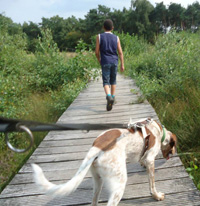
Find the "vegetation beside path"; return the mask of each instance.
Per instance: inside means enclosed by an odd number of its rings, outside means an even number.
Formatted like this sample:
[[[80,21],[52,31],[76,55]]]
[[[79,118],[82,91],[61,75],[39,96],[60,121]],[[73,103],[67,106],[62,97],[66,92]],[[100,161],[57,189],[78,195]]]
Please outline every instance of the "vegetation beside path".
[[[130,76],[135,79],[145,98],[152,104],[158,115],[160,120],[166,127],[177,135],[178,139],[178,151],[183,162],[190,176],[194,181],[199,190],[200,188],[200,137],[199,139],[200,131],[199,123],[200,121],[200,50],[200,33],[193,33],[185,32],[177,33],[173,31],[168,34],[159,36],[155,41],[155,45],[151,45],[130,35],[121,35],[121,42],[123,42],[126,64],[126,75]]]
[[[13,118],[24,119],[43,122],[55,122],[73,101],[82,89],[86,87],[88,82],[93,75],[93,78],[96,74],[93,69],[97,63],[93,51],[86,51],[86,45],[81,39],[76,48],[76,53],[72,55],[72,54],[61,53],[52,38],[51,30],[46,30],[42,30],[42,37],[37,38],[37,45],[35,53],[31,53],[27,52],[27,40],[23,34],[17,35],[9,35],[6,30],[0,30],[0,112],[0,116],[8,118]],[[35,144],[33,149],[23,154],[14,153],[10,150],[5,143],[5,138],[4,134],[0,133],[0,192],[26,161],[45,136],[46,132],[34,132]],[[13,133],[8,135],[12,144],[19,148],[23,148],[27,146],[26,137],[21,133]]]

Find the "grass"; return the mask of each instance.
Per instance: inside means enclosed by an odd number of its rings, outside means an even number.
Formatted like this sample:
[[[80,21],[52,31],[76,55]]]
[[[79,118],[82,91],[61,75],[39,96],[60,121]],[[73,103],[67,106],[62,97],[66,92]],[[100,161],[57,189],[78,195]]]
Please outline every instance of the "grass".
[[[156,111],[161,122],[171,131],[177,135],[178,139],[178,152],[182,154],[185,153],[191,153],[191,155],[181,155],[181,158],[187,170],[194,181],[195,185],[200,189],[200,156],[196,153],[200,148],[200,137],[199,139],[200,129],[199,125],[200,119],[200,61],[199,57],[200,53],[200,38],[199,34],[193,34],[185,32],[179,33],[172,32],[167,35],[159,36],[156,41],[155,45],[151,45],[142,43],[141,48],[145,48],[137,54],[132,54],[128,53],[125,57],[128,61],[125,66],[126,68],[125,74],[135,79],[142,92],[145,97],[152,105]],[[127,43],[126,47],[130,47]],[[138,41],[136,45],[138,48]]]
[[[17,108],[22,111],[23,110],[24,115],[20,118],[30,120],[37,121],[47,123],[55,123],[60,116],[73,101],[81,90],[85,87],[85,83],[81,81],[77,81],[76,83],[72,84],[72,83],[68,86],[62,88],[58,91],[53,92],[39,93],[32,94],[24,100],[25,107],[21,108]],[[34,132],[34,142],[35,140],[34,146],[31,150],[26,152],[22,154],[16,153],[8,149],[4,141],[0,142],[2,149],[0,153],[1,157],[0,162],[1,165],[0,170],[0,193],[8,183],[24,164],[43,139],[46,136],[47,132]],[[23,138],[22,134],[15,133],[13,137],[10,133],[12,143],[17,147],[18,146],[22,147],[27,145],[22,145]],[[16,139],[20,139],[20,144],[16,143]],[[1,134],[1,139],[4,139],[4,135]]]
[[[96,59],[94,53],[86,52],[86,44],[81,40],[77,46],[80,51],[75,53],[60,53],[58,48],[54,41],[50,30],[42,30],[42,37],[38,37],[35,54],[28,54],[26,48],[27,42],[23,35],[9,35],[7,31],[0,32],[0,43],[3,47],[0,51],[0,110],[1,116],[8,118],[14,118],[31,120],[50,123],[55,122],[66,109],[71,104],[78,94],[87,84],[91,77],[96,76],[90,72],[95,66]],[[18,154],[14,153],[8,149],[5,143],[3,134],[0,134],[0,154],[1,158],[0,179],[0,191],[2,190],[12,177],[25,162],[44,137],[46,133],[35,133],[35,146],[32,150],[23,154]],[[11,133],[9,135],[11,143],[22,149],[26,144],[25,137],[20,133]]]

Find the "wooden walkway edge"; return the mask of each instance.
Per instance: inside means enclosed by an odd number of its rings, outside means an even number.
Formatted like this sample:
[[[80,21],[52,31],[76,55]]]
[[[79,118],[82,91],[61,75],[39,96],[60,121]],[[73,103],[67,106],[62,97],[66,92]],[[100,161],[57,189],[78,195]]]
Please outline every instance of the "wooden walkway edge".
[[[78,131],[53,131],[48,134],[27,162],[15,176],[7,187],[3,191],[0,196],[0,205],[5,206],[50,206],[91,205],[93,184],[89,172],[86,177],[78,189],[72,194],[66,197],[60,198],[54,198],[45,195],[38,190],[37,186],[33,183],[31,163],[36,163],[40,165],[48,179],[57,184],[66,182],[75,174],[96,136],[103,132],[93,130],[88,132],[76,130]],[[63,114],[58,121],[60,123],[128,123],[130,117],[136,120],[143,118],[150,117],[159,120],[152,106],[148,102],[138,103],[139,92],[140,93],[133,80],[124,76],[118,75],[117,89],[116,94],[117,103],[111,112],[106,112],[106,101],[101,80],[91,82],[86,89],[84,89],[70,106]],[[128,175],[128,181],[124,195],[119,205],[124,206],[132,205],[149,206],[179,205],[183,206],[200,205],[200,193],[197,189],[188,175],[178,156],[175,156],[167,161],[159,154],[155,162],[156,166],[155,170],[156,186],[157,190],[165,193],[165,200],[159,202],[152,199],[149,190],[149,186],[146,171],[139,163],[135,164],[127,163]],[[99,206],[106,205],[107,199],[107,192],[103,189],[100,199]]]

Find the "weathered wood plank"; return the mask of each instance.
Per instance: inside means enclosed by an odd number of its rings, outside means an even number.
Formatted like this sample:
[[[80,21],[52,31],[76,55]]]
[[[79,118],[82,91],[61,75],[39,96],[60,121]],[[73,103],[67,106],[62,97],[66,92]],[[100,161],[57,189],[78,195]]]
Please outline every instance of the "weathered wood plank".
[[[182,165],[180,166],[157,169],[155,171],[156,175],[155,179],[157,180],[155,181],[170,179],[176,179],[186,177],[188,177],[188,175],[185,171],[184,167]],[[57,185],[59,181],[60,182],[65,183],[63,182],[67,181],[73,177],[77,170],[73,169],[74,170],[64,171],[49,171],[45,172],[46,177],[51,181],[55,182]],[[135,184],[148,182],[147,173],[145,169],[142,171],[131,171],[133,170],[128,171],[128,180],[127,184]],[[10,183],[10,185],[29,184],[34,182],[33,181],[32,174],[28,173],[20,173],[15,176],[15,177]],[[91,189],[93,185],[91,179],[89,182]],[[90,172],[89,172],[86,177],[87,178],[91,177]],[[84,186],[85,188],[85,183]]]
[[[199,199],[200,197],[198,192],[194,190],[189,191],[185,192],[171,194],[167,194],[165,200],[160,202],[154,200],[150,197],[140,198],[134,198],[126,200],[127,199],[122,199],[122,200],[119,204],[119,206],[135,205],[150,206],[167,206],[171,205],[186,206],[199,206]],[[66,205],[64,201],[59,204],[57,201],[57,204],[51,204],[50,200],[46,200],[40,196],[36,195],[37,196],[29,196],[14,198],[4,199],[0,199],[0,205],[7,206],[13,205],[18,206],[26,205],[29,206],[42,205],[40,206],[47,205],[52,205],[56,206],[62,205],[62,206]],[[89,206],[91,205],[86,203],[81,204],[80,201],[79,201],[78,203],[70,204],[76,206],[82,205]],[[99,203],[99,206],[104,206],[107,204],[105,203]],[[90,196],[92,195],[90,194],[86,194]]]
[[[104,124],[109,123],[119,123],[126,124],[128,123],[131,116],[120,116],[120,115],[117,117],[112,117],[108,116],[103,118],[98,119],[98,123]],[[154,113],[149,113],[147,116],[147,111],[146,113],[135,115],[134,118],[131,118],[135,121],[137,121],[139,119],[145,118],[150,116],[154,119],[156,119],[156,114]],[[73,119],[66,118],[61,120],[63,121],[61,122],[70,123],[83,123],[83,120]],[[94,123],[95,120],[96,122],[96,119],[87,119],[87,123],[91,123],[90,124]]]
[[[44,195],[38,195],[37,192],[34,194],[23,194],[21,193],[19,188],[18,188],[15,194],[19,197],[27,196],[27,199],[29,199],[29,201],[34,201],[35,205],[55,205],[53,206],[60,205],[79,205],[87,203],[91,203],[92,195],[92,190],[90,189],[78,189],[73,193],[66,197],[52,198],[48,196]],[[156,186],[158,190],[163,192],[166,194],[180,193],[183,192],[191,191],[195,189],[193,184],[189,178],[183,178],[179,179],[176,179],[176,184],[174,180],[170,180],[160,181],[156,182]],[[144,198],[151,197],[149,191],[149,184],[147,183],[142,183],[144,184],[128,185],[127,184],[123,198],[125,199],[140,198]],[[108,198],[105,190],[103,190],[100,199],[100,201],[107,201]],[[30,187],[26,187],[24,191],[32,191],[33,189],[32,184]],[[22,198],[15,198],[17,204],[17,200],[20,200],[20,204],[22,202]],[[8,195],[10,194],[11,200],[15,197],[11,194],[12,190]],[[4,196],[2,196],[0,200],[2,201]],[[34,197],[37,195],[37,198]],[[33,198],[33,200],[30,199]]]
[[[63,161],[59,162],[41,163],[39,164],[42,168],[44,172],[49,171],[54,171],[56,172],[57,170],[62,171],[60,170],[66,171],[79,168],[82,161],[83,160],[76,160],[74,161]],[[167,161],[164,159],[159,159],[155,160],[155,168],[158,169],[173,167],[177,166],[181,166],[182,164],[179,157],[174,157]],[[140,163],[137,163],[133,164],[129,163],[128,165],[127,163],[127,171],[130,172],[136,172],[145,171],[145,168],[140,165]],[[25,173],[30,172],[31,174],[32,170],[31,165],[27,163],[24,166],[19,172],[20,173]]]
[[[136,114],[144,113],[144,111],[152,112],[156,112],[147,104],[143,104],[145,105],[139,106],[140,105],[134,107],[134,108],[130,106],[130,109],[127,111],[123,111],[127,109],[126,105],[125,107],[117,105],[116,109],[115,107],[115,112],[112,112],[112,111],[108,113],[109,112],[105,111],[105,107],[104,109],[100,114],[97,112],[93,110],[89,111],[86,110],[86,107],[88,107],[88,105],[84,106],[78,106],[77,105],[76,110],[67,110],[67,112],[65,112],[65,115],[68,117],[74,117],[79,116],[80,118],[80,114],[81,112],[81,117],[84,116],[91,116],[102,115],[108,116],[106,115],[113,116],[117,116],[123,112],[123,115],[125,112],[125,114],[129,113],[129,115],[134,116]],[[105,100],[104,102],[104,107],[105,105]]]
[[[101,130],[90,130],[89,132],[80,130],[68,130],[67,132],[65,131],[53,131],[48,134],[43,141],[56,140],[61,141],[59,140],[64,140],[77,139],[75,140],[82,139],[93,138],[95,137],[96,139],[97,135],[98,135],[103,131]]]
[[[198,192],[194,190],[190,191],[180,193],[168,194],[167,194],[164,201],[156,201],[151,198],[152,197],[144,198],[137,198],[128,200],[124,199],[122,199],[119,205],[120,206],[136,205],[147,206],[158,206],[156,205],[163,206],[169,206],[173,205],[182,206],[198,206],[200,197]],[[108,204],[104,203],[100,203],[97,205],[101,206],[105,206]],[[85,206],[90,206],[90,204],[86,204]]]
[[[53,154],[62,154],[66,153],[79,152],[88,151],[91,146],[92,145],[85,145],[84,147],[79,145],[80,146],[73,146],[57,147],[45,148],[41,148],[39,147],[34,153],[34,155],[38,155]]]
[[[13,185],[9,185],[6,189],[4,193],[0,198],[10,197],[9,196],[11,195],[13,197],[30,195],[43,194],[42,193],[38,191],[38,189],[36,185],[32,183],[25,183],[23,186],[20,184]],[[160,170],[156,170],[157,177],[156,178],[156,182],[167,180],[180,179],[180,180],[186,178],[187,180],[188,176],[186,173],[181,167],[177,168],[173,168],[172,173],[168,174],[166,174],[165,173],[170,171],[169,168]],[[127,186],[134,187],[132,188],[139,187],[136,185],[143,185],[143,183],[148,184],[148,179],[146,173],[147,172],[141,172],[139,173],[129,173],[129,177],[128,179]],[[93,186],[91,178],[86,178],[83,182],[79,187],[79,189],[90,190],[92,190]],[[56,184],[65,183],[66,181],[61,180],[63,181],[52,181]],[[173,174],[176,176],[172,178],[171,179],[170,174]],[[23,187],[23,194],[21,191],[22,186]],[[165,187],[168,187],[167,183]],[[178,174],[176,173],[179,172]]]
[[[91,139],[87,139],[71,140],[62,140],[62,142],[60,141],[55,140],[53,141],[43,141],[40,145],[41,149],[43,147],[47,148],[48,146],[48,148],[52,147],[56,147],[71,146],[77,145],[78,142],[78,145],[92,145],[92,144],[94,140],[94,138],[89,138]]]
[[[70,115],[70,120],[77,121],[84,121],[84,122],[91,119],[94,120],[101,118],[103,119],[103,118],[107,117],[112,118],[116,118],[120,117],[121,113],[117,112],[119,113],[116,112],[116,113],[104,114],[88,115],[75,116],[75,114],[73,117],[73,114]],[[135,118],[137,118],[144,114],[144,115],[148,116],[152,117],[150,116],[154,116],[156,115],[154,111],[152,110],[145,110],[143,107],[143,110],[139,110],[138,112],[138,110],[133,112],[131,111],[127,111],[123,113],[124,118],[127,122],[128,120],[126,119],[131,117],[131,115],[136,116],[138,116]],[[68,118],[69,117],[67,114],[66,118]]]

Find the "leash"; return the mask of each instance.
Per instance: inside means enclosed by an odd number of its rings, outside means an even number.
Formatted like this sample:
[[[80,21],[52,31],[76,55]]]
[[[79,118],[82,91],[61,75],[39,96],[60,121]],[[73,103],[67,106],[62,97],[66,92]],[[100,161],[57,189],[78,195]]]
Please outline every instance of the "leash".
[[[143,122],[133,122],[131,118],[129,124],[108,123],[110,124],[90,124],[86,123],[78,124],[49,124],[33,121],[29,121],[17,119],[12,119],[8,118],[0,117],[0,132],[6,133],[5,134],[5,141],[8,147],[13,151],[19,153],[23,153],[29,150],[34,144],[34,137],[32,133],[33,132],[49,131],[68,130],[86,130],[87,132],[91,130],[103,130],[115,128],[123,128],[127,129],[134,128],[137,132],[137,128],[141,128],[142,129],[145,125],[149,123],[153,120],[151,118],[143,119]],[[11,132],[25,132],[28,134],[29,140],[29,145],[24,149],[19,149],[15,147],[10,143],[8,135]],[[186,152],[184,153],[180,153],[177,155],[182,156],[187,155],[200,154],[200,152]],[[164,132],[163,136],[161,141],[163,142],[165,138],[165,127],[162,125]],[[145,132],[141,132],[143,133],[143,137],[145,138],[146,134]]]
[[[200,155],[200,152],[186,152],[182,153],[178,153],[179,156],[189,155],[193,155],[196,154]]]
[[[133,122],[131,118],[128,124],[108,123],[110,124],[91,124],[87,123],[77,124],[48,124],[34,121],[30,121],[15,119],[10,119],[2,117],[0,117],[0,132],[4,132],[5,134],[5,140],[8,147],[13,151],[18,153],[22,153],[28,151],[34,144],[34,137],[32,133],[33,132],[49,131],[66,130],[84,130],[88,131],[93,130],[105,130],[115,128],[125,128],[127,129],[134,128],[135,131],[137,131],[137,128],[141,129],[144,139],[146,138],[147,134],[144,126],[152,122],[154,120],[151,118],[142,119],[138,122]],[[15,147],[10,143],[8,135],[11,132],[26,132],[28,135],[29,144],[28,144],[27,148],[23,149],[19,149]]]
[[[93,130],[104,130],[114,128],[127,128],[127,124],[120,124],[116,123],[108,124],[91,124],[87,123],[77,124],[49,124],[33,121],[29,121],[17,119],[12,119],[1,117],[0,118],[0,132],[6,133],[5,134],[5,140],[8,147],[13,151],[18,153],[22,153],[28,151],[34,144],[34,137],[32,133],[33,132],[49,131],[66,130],[84,130],[88,131]],[[8,135],[11,132],[26,132],[28,135],[29,144],[27,148],[23,149],[19,149],[15,147],[10,143]]]

